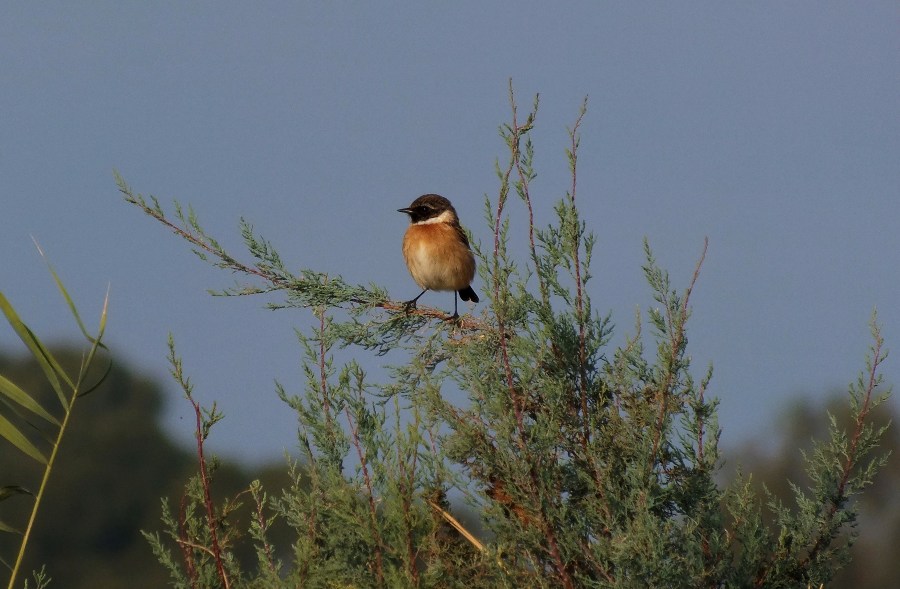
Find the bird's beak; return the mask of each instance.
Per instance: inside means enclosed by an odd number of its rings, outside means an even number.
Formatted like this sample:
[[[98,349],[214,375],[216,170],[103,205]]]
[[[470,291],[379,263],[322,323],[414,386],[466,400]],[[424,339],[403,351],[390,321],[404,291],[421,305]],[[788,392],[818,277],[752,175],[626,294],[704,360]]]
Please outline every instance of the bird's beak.
[[[410,208],[400,208],[402,209],[398,209],[397,211],[402,213],[411,214],[411,211],[412,212]]]

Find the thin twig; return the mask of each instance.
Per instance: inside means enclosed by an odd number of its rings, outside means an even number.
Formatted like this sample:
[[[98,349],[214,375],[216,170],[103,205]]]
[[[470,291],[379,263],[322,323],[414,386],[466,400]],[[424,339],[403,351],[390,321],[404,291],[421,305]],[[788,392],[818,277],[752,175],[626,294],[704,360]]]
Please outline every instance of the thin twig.
[[[472,534],[455,518],[448,512],[441,508],[438,504],[431,500],[426,502],[436,511],[453,527],[463,536],[480,552],[485,553],[485,546]]]
[[[230,588],[230,582],[225,569],[218,537],[218,525],[215,515],[214,505],[211,495],[211,483],[204,454],[204,440],[202,412],[199,403],[192,398],[188,398],[195,412],[196,426],[197,450],[203,496],[207,519],[207,524],[210,535],[212,547],[211,551],[214,557],[218,573],[225,589]]]
[[[581,241],[580,222],[575,204],[576,200],[577,180],[577,164],[579,141],[578,130],[586,113],[586,102],[582,108],[570,133],[571,146],[569,151],[571,179],[571,190],[570,195],[574,225],[574,233],[572,247],[573,264],[575,271],[576,297],[575,302],[579,333],[579,389],[581,405],[581,415],[583,424],[582,441],[583,447],[586,452],[590,441],[590,423],[587,393],[586,319],[584,315],[584,298],[580,254]]]
[[[363,476],[368,501],[372,532],[375,540],[375,566],[378,579],[378,586],[384,586],[383,549],[383,542],[378,527],[377,509],[375,499],[375,494],[367,461],[367,453],[363,450],[359,435],[358,426],[351,413],[349,407],[345,407],[345,412],[350,430],[352,443],[356,450]]]
[[[654,432],[653,444],[648,468],[652,469],[658,455],[662,434],[663,427],[668,409],[668,398],[676,375],[679,369],[676,365],[676,359],[681,355],[685,334],[685,325],[689,311],[689,299],[697,280],[708,250],[708,237],[704,239],[704,244],[701,256],[697,263],[689,285],[685,292],[684,298],[678,310],[677,323],[671,315],[671,306],[668,302],[668,293],[665,293],[667,320],[670,339],[671,361],[667,368],[666,379],[659,391],[659,404]]]
[[[193,553],[190,549],[188,539],[186,510],[187,508],[187,496],[183,495],[180,503],[179,512],[178,526],[179,538],[175,540],[180,546],[185,565],[186,571],[192,587],[197,587],[199,577]]]
[[[871,398],[879,381],[878,374],[878,369],[884,358],[881,353],[883,340],[875,327],[875,344],[872,350],[873,357],[868,374],[868,380],[863,399],[863,403],[857,412],[853,431],[835,496],[829,499],[830,504],[824,516],[818,537],[806,556],[800,566],[804,568],[815,558],[820,550],[831,540],[831,536],[827,531],[841,504],[847,499],[846,488],[853,470],[856,465],[859,441],[863,433],[865,422],[871,410]]]

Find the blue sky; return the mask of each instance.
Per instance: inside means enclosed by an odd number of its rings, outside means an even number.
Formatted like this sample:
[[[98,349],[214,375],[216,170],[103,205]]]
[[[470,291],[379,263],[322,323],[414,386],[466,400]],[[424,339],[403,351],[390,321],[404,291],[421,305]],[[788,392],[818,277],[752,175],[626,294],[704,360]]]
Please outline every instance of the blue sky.
[[[792,395],[822,396],[854,379],[869,343],[867,320],[876,305],[890,348],[900,343],[900,107],[900,7],[884,2],[629,3],[357,3],[20,3],[0,21],[0,234],[0,287],[39,334],[60,341],[77,335],[30,238],[39,240],[88,317],[95,317],[109,283],[111,290],[109,344],[137,367],[165,380],[166,334],[172,331],[202,401],[216,400],[227,417],[213,437],[213,450],[246,459],[275,458],[294,446],[295,417],[274,395],[274,378],[297,392],[303,383],[293,331],[312,323],[306,312],[267,312],[262,300],[211,299],[205,289],[231,285],[232,277],[207,268],[178,240],[122,202],[111,176],[116,168],[137,191],[190,204],[224,245],[239,252],[238,220],[242,215],[274,243],[291,268],[311,267],[355,281],[383,283],[398,300],[418,293],[403,265],[399,245],[407,220],[395,211],[426,191],[449,196],[477,240],[491,238],[482,216],[483,194],[496,195],[494,160],[505,155],[496,127],[508,119],[507,82],[511,77],[524,108],[539,91],[542,100],[535,134],[539,220],[549,222],[552,203],[567,190],[566,133],[586,95],[590,106],[583,123],[578,192],[584,217],[597,236],[592,291],[595,309],[610,310],[621,334],[632,331],[634,309],[653,303],[640,271],[645,235],[677,285],[686,285],[706,235],[711,246],[693,301],[690,346],[698,375],[713,361],[725,444],[771,435]],[[190,437],[190,409],[167,379],[167,426],[185,441]],[[1,330],[0,348],[19,350],[10,330]],[[431,294],[423,303],[449,306],[447,298]],[[889,360],[885,375],[896,383],[898,368]]]

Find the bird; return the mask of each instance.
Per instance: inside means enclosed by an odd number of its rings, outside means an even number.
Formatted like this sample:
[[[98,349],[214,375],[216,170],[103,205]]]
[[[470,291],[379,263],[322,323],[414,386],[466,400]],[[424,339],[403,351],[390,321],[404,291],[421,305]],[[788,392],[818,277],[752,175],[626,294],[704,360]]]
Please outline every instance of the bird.
[[[459,222],[456,211],[448,199],[436,194],[426,194],[417,198],[407,207],[397,210],[410,216],[410,224],[403,238],[402,252],[408,269],[413,279],[422,290],[420,294],[406,303],[407,309],[414,308],[419,298],[428,290],[441,291],[454,291],[454,314],[450,319],[458,318],[457,295],[464,301],[479,302],[479,297],[471,286],[475,271],[475,259],[467,237]]]

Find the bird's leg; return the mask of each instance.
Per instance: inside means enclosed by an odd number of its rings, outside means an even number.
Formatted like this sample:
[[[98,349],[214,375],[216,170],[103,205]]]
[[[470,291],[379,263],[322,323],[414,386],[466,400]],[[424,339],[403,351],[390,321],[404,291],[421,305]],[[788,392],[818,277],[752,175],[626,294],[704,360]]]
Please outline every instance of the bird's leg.
[[[458,292],[454,291],[454,314],[446,319],[446,320],[450,321],[455,320],[459,318],[457,307],[457,293]]]
[[[407,312],[412,309],[416,309],[416,304],[418,299],[427,292],[428,289],[425,289],[417,296],[413,299],[405,302],[404,304]]]

